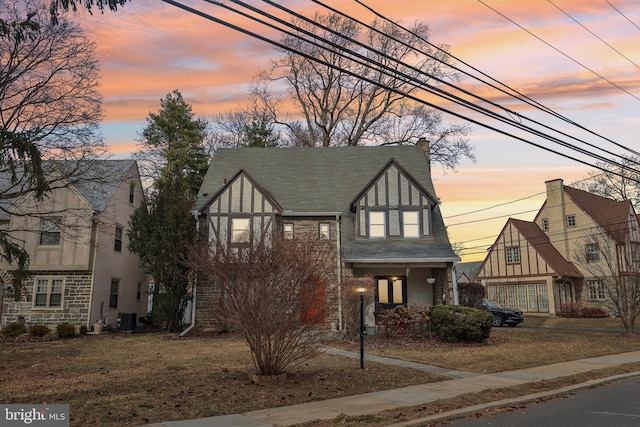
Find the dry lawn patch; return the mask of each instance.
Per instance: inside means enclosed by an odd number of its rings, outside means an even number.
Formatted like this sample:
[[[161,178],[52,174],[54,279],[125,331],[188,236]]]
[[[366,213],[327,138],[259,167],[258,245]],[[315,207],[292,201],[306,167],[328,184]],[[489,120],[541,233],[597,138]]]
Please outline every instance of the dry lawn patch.
[[[168,334],[113,334],[88,336],[67,340],[42,343],[28,342],[0,344],[0,403],[69,403],[72,426],[131,426],[162,421],[187,419],[237,413],[258,409],[306,402],[440,380],[444,378],[421,372],[371,363],[361,372],[357,360],[328,355],[323,355],[305,365],[294,367],[285,382],[273,384],[254,384],[249,379],[252,367],[248,346],[240,338],[224,336],[177,339]]]

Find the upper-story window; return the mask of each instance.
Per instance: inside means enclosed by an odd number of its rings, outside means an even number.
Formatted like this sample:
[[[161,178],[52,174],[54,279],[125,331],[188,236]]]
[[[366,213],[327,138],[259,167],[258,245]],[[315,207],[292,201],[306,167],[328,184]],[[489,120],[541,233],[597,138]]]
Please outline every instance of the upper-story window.
[[[419,211],[402,211],[402,220],[403,236],[406,238],[420,238],[420,230]]]
[[[134,203],[135,193],[135,187],[136,189],[135,183],[131,182],[130,184],[129,195],[129,203],[132,204]]]
[[[122,252],[122,244],[123,232],[123,228],[119,226],[116,226],[115,231],[114,247],[114,251],[118,252]]]
[[[386,213],[383,211],[369,211],[369,238],[386,238]]]
[[[41,245],[46,245],[55,246],[60,244],[62,224],[61,218],[42,218],[41,229],[39,243]]]
[[[585,249],[586,261],[589,262],[595,262],[599,261],[600,257],[600,251],[598,243],[588,243],[585,245]]]
[[[330,238],[330,224],[328,223],[319,223],[319,229],[318,227],[319,235],[319,239],[322,240],[329,240]]]
[[[542,228],[545,232],[549,231],[549,222],[548,218],[543,218],[541,222],[542,224]]]
[[[566,216],[567,227],[575,227],[577,224],[576,216],[575,214],[571,214]]]
[[[518,247],[509,247],[505,249],[506,258],[506,262],[509,264],[520,263],[520,248]]]
[[[232,218],[232,243],[245,243],[249,242],[250,228],[250,218]]]
[[[284,223],[283,226],[283,235],[284,239],[290,240],[294,238],[294,227],[293,223]]]

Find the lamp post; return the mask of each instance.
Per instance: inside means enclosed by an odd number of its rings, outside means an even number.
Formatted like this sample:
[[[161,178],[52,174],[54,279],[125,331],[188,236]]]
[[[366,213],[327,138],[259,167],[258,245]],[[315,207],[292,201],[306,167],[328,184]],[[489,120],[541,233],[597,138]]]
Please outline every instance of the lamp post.
[[[360,308],[360,369],[364,369],[364,296],[365,288],[359,287],[357,290],[359,294]]]

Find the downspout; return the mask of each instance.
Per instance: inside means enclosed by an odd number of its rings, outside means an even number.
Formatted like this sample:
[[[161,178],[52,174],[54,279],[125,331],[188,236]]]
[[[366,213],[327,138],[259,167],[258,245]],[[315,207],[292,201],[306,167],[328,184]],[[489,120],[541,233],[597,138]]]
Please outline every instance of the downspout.
[[[341,256],[341,237],[340,216],[338,213],[336,216],[336,239],[337,261],[338,283],[338,330],[342,330],[343,320],[342,293],[342,279]]]
[[[97,251],[97,247],[99,228],[97,225],[97,219],[93,218],[92,221],[92,227],[96,227],[92,231],[92,238],[90,242],[90,253],[92,253],[92,261],[91,259],[92,269],[91,282],[89,304],[89,312],[87,318],[87,322],[86,326],[90,331],[91,329],[93,309],[92,305],[94,297],[95,287],[96,269]]]
[[[190,326],[183,331],[177,336],[182,337],[187,335],[195,326],[196,316],[197,289],[197,277],[194,281],[193,288],[192,308],[191,315],[191,321]],[[199,224],[199,211],[193,210],[192,214],[195,218],[196,223],[195,225],[198,233],[200,229]]]
[[[455,265],[454,263],[452,270],[452,277],[453,297],[453,304],[457,306],[458,304],[459,306],[458,290]]]

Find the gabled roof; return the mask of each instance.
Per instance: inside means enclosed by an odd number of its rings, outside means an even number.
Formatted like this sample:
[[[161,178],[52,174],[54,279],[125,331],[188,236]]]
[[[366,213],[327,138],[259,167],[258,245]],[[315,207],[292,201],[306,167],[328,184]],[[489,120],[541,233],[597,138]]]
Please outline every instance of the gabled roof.
[[[573,263],[567,261],[552,244],[544,231],[534,222],[527,221],[510,218],[505,226],[505,230],[509,223],[513,225],[526,240],[544,260],[549,266],[549,267],[559,275],[570,277],[583,277],[582,273],[577,268]]]
[[[66,172],[60,172],[60,168],[66,171],[72,170],[73,179],[59,183],[66,186],[68,181],[75,187],[79,194],[83,196],[96,212],[100,212],[104,210],[108,202],[113,196],[130,170],[135,166],[135,160],[94,160],[88,161],[44,162],[43,167],[52,174],[59,173],[66,177]],[[8,172],[0,173],[0,194],[7,191],[10,187],[10,176]],[[1,206],[7,209],[17,201],[17,199],[0,199]],[[0,208],[0,218],[4,214]],[[18,172],[18,177],[22,173]]]
[[[348,210],[351,202],[386,164],[393,158],[406,169],[427,192],[435,199],[435,193],[430,176],[429,167],[424,153],[415,146],[358,147],[298,148],[260,148],[218,149],[204,179],[194,208],[198,210],[224,185],[225,181],[233,177],[242,168],[275,198],[285,212],[343,212]]]
[[[564,193],[569,196],[573,202],[587,214],[613,239],[619,243],[624,243],[626,235],[628,231],[628,222],[631,209],[631,203],[629,200],[619,201],[604,197],[568,186],[564,186]]]
[[[350,205],[353,200],[392,159],[427,193],[432,200],[437,200],[430,174],[430,167],[424,152],[414,145],[404,146],[297,148],[246,148],[217,150],[201,186],[194,208],[199,211],[211,201],[211,196],[217,193],[240,170],[246,171],[264,190],[268,192],[283,210],[281,215],[343,216],[341,235],[343,239],[344,260],[348,262],[453,262],[459,260],[451,247],[438,205],[431,210],[433,239],[390,239],[372,240],[355,238],[356,231]]]
[[[483,262],[481,261],[476,261],[474,262],[464,262],[456,264],[456,277],[459,278],[464,274],[469,280],[473,280],[475,276],[480,268]]]

